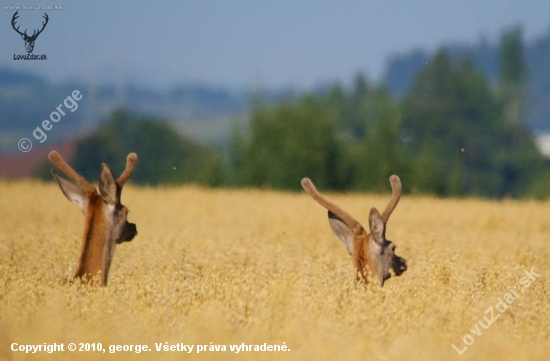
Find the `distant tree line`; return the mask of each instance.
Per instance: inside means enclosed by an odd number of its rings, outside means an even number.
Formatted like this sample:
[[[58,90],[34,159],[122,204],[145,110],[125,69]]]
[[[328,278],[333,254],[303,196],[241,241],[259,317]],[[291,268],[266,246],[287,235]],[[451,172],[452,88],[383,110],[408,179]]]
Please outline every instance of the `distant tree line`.
[[[141,117],[126,111],[120,110],[113,113],[108,121],[95,132],[77,143],[75,155],[71,162],[76,171],[89,180],[98,179],[100,166],[104,161],[116,172],[124,169],[127,154],[135,151],[138,155],[138,167],[132,178],[133,183],[149,185],[174,184],[189,182],[204,184],[210,186],[217,186],[223,183],[223,170],[221,159],[215,150],[204,146],[174,130],[172,126],[159,120],[146,117]],[[50,179],[49,170],[51,166],[48,162],[38,172],[40,177]]]
[[[525,122],[526,72],[521,35],[519,29],[511,29],[502,35],[500,47],[501,74],[498,84],[491,83],[467,60],[453,58],[443,50],[439,51],[416,76],[406,95],[401,100],[395,100],[384,86],[370,84],[364,75],[358,74],[351,89],[338,85],[323,93],[313,93],[292,97],[274,105],[255,99],[251,107],[248,128],[234,130],[227,153],[212,149],[179,134],[167,124],[138,117],[127,112],[118,112],[94,134],[79,143],[73,164],[87,177],[97,177],[99,163],[107,162],[117,169],[123,169],[124,155],[135,150],[141,158],[133,182],[145,184],[172,184],[191,182],[212,186],[261,187],[290,190],[300,189],[300,179],[305,176],[311,177],[320,189],[388,192],[388,178],[392,173],[400,176],[407,192],[444,196],[519,197],[545,197],[550,193],[546,186],[550,173],[550,167],[537,150]]]
[[[550,112],[550,28],[543,35],[525,45],[521,44],[522,52],[509,54],[509,64],[513,65],[513,56],[522,64],[525,62],[529,73],[528,79],[529,87],[525,95],[528,102],[526,107],[528,111],[526,117],[529,128],[536,131],[547,131],[550,125],[548,119]],[[501,81],[502,73],[507,71],[501,67],[501,59],[503,55],[503,38],[500,44],[489,41],[484,37],[474,44],[449,44],[444,47],[450,56],[454,58],[468,57],[485,76],[491,84]],[[387,60],[383,80],[393,95],[401,99],[409,90],[415,76],[433,56],[431,51],[416,49],[412,51],[392,56]],[[503,34],[521,34],[521,27],[513,27],[506,30]]]
[[[388,176],[394,173],[400,175],[408,191],[444,196],[521,197],[543,197],[550,193],[545,185],[550,176],[549,165],[538,152],[527,128],[525,99],[527,78],[521,32],[517,27],[503,33],[500,46],[500,81],[491,84],[467,59],[456,59],[441,49],[417,74],[410,88],[402,100],[396,101],[383,86],[370,86],[365,76],[358,74],[351,90],[336,86],[325,94],[301,96],[270,108],[257,103],[253,108],[248,135],[234,134],[231,156],[235,184],[245,186],[264,186],[283,189],[299,189],[301,176],[310,176],[321,188],[339,190],[388,191]]]

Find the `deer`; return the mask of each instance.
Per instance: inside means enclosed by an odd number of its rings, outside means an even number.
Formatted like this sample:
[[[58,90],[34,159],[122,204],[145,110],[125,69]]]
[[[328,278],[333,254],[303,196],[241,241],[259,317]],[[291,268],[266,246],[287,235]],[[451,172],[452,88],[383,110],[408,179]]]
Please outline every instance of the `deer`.
[[[137,234],[137,225],[127,221],[128,210],[121,202],[121,193],[122,189],[135,170],[138,158],[136,153],[129,153],[126,160],[126,167],[117,180],[107,163],[102,163],[99,182],[99,191],[68,165],[58,152],[54,150],[49,153],[48,158],[55,165],[67,176],[72,179],[75,183],[60,177],[52,168],[51,172],[65,197],[80,208],[85,218],[84,233],[79,262],[76,272],[66,282],[72,283],[78,278],[84,283],[98,284],[106,287],[110,268],[114,255],[116,244],[132,241]]]
[[[44,14],[43,18],[46,20],[42,22],[42,29],[38,30],[34,30],[32,35],[28,37],[27,30],[24,32],[19,31],[20,26],[16,27],[16,21],[19,17],[18,14],[18,10],[13,16],[11,21],[12,27],[18,34],[20,34],[25,43],[26,50],[29,54],[33,52],[34,47],[36,39],[45,28],[49,20],[47,13]]]
[[[304,189],[315,201],[328,210],[328,217],[330,226],[333,232],[344,244],[348,253],[352,257],[354,266],[356,270],[356,281],[362,280],[366,286],[369,282],[369,275],[374,279],[378,278],[381,288],[391,276],[392,271],[397,276],[401,276],[407,269],[406,259],[396,255],[395,251],[396,247],[394,243],[386,238],[386,226],[389,218],[399,201],[402,194],[402,185],[398,175],[392,175],[389,179],[392,190],[392,196],[385,210],[381,215],[376,208],[371,208],[369,215],[369,234],[361,224],[341,208],[324,197],[318,192],[312,181],[308,178],[303,178],[301,184]]]

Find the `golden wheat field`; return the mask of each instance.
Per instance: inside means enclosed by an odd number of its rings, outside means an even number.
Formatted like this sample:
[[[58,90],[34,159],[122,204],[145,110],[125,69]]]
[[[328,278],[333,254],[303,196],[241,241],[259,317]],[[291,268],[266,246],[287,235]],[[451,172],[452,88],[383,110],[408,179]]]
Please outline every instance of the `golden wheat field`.
[[[0,360],[147,360],[226,360],[550,360],[550,241],[549,202],[521,201],[441,200],[437,198],[404,196],[389,221],[387,236],[397,244],[397,253],[407,259],[409,269],[403,276],[390,279],[383,288],[372,284],[366,289],[355,281],[355,271],[342,243],[330,232],[325,210],[305,194],[252,190],[211,190],[194,187],[168,188],[126,187],[121,198],[130,210],[129,221],[137,223],[139,235],[131,242],[117,246],[107,288],[75,284],[63,287],[58,280],[71,275],[77,265],[84,220],[79,209],[65,199],[56,185],[33,182],[0,182]],[[365,225],[370,207],[384,208],[389,196],[385,195],[349,194],[327,194]],[[10,350],[13,345],[56,343],[101,343],[106,352],[65,352],[27,354]],[[156,352],[155,344],[208,345],[202,353]],[[230,345],[287,345],[289,352],[230,351]],[[139,345],[145,344],[154,351],[108,353],[108,345]],[[501,314],[495,307],[514,286],[518,296]],[[532,276],[529,288],[521,285],[531,267],[539,276]],[[478,324],[484,316],[495,321],[486,330]],[[227,351],[208,351],[211,345],[226,345]],[[485,313],[492,306],[495,315]],[[450,344],[463,351],[461,356]]]

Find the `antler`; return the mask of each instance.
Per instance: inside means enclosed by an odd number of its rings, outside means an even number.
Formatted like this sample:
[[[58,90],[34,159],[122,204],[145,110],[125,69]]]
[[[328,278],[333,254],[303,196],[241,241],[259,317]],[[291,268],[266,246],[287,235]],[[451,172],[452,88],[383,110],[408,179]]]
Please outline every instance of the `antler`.
[[[30,37],[38,37],[39,34],[43,31],[47,24],[49,20],[49,18],[46,12],[45,14],[43,17],[44,17],[46,21],[44,23],[43,21],[43,26],[41,30],[38,31],[38,34],[37,32],[35,36],[34,32],[37,30],[33,31],[33,35]]]
[[[314,200],[341,219],[353,232],[356,236],[364,232],[364,230],[360,223],[358,222],[346,212],[342,209],[322,196],[317,190],[312,182],[309,178],[302,178],[301,184],[304,189]]]
[[[11,23],[13,28],[13,29],[21,35],[25,35],[26,37],[26,33],[23,33],[18,30],[20,26],[19,25],[16,29],[15,25],[16,19],[18,19],[19,18],[18,13],[18,11],[13,15]]]
[[[397,175],[392,175],[389,179],[391,185],[392,191],[392,196],[387,206],[382,215],[382,218],[385,225],[389,218],[399,201],[402,194],[402,185],[400,179]]]
[[[49,153],[48,158],[64,173],[69,177],[76,181],[77,185],[87,193],[96,193],[96,188],[85,180],[85,179],[73,170],[65,161],[58,152],[54,150]]]
[[[118,179],[117,182],[119,184],[120,188],[122,188],[126,182],[132,175],[135,170],[137,162],[138,159],[137,154],[132,152],[133,153],[128,154],[127,159],[126,165],[125,169]]]

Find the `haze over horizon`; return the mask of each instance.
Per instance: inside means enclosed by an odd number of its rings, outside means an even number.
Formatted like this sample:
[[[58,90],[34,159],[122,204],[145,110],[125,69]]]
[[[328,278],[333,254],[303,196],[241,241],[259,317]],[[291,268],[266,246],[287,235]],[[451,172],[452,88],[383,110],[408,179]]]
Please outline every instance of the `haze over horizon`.
[[[336,80],[346,82],[359,70],[370,78],[380,80],[388,57],[420,48],[432,51],[441,46],[455,43],[472,44],[483,38],[496,43],[502,30],[510,26],[521,25],[526,43],[550,31],[550,1],[536,1],[503,3],[497,0],[459,1],[418,0],[413,3],[402,0],[392,2],[305,0],[298,2],[283,0],[273,3],[244,0],[236,2],[197,2],[168,0],[158,4],[142,1],[119,1],[115,3],[101,0],[93,3],[65,2],[62,10],[48,10],[49,24],[37,40],[33,54],[47,54],[48,61],[14,61],[13,54],[25,54],[24,42],[10,25],[15,10],[2,10],[0,38],[2,46],[1,67],[32,71],[56,81],[111,81],[119,79],[156,86],[167,86],[179,82],[208,84],[235,89],[256,87],[304,89]],[[31,30],[42,22],[43,10],[20,10],[18,24]]]

